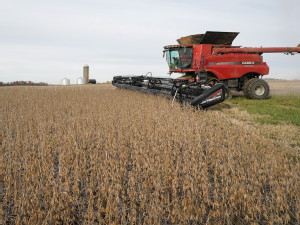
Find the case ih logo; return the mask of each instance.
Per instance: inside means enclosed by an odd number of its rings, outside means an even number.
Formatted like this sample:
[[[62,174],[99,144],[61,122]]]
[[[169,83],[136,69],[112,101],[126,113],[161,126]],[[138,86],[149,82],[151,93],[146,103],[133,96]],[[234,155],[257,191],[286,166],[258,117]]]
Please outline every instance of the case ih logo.
[[[261,64],[261,62],[247,61],[243,61],[241,62],[210,62],[209,61],[208,66],[221,65],[257,65]]]

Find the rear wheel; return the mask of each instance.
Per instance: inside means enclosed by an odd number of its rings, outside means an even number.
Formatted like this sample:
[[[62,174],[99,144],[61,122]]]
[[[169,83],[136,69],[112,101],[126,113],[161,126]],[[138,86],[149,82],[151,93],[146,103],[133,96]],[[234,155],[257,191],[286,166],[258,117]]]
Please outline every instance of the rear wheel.
[[[270,88],[267,82],[261,79],[258,78],[254,78],[249,80],[245,83],[243,90],[246,97],[252,99],[266,99],[269,95]]]

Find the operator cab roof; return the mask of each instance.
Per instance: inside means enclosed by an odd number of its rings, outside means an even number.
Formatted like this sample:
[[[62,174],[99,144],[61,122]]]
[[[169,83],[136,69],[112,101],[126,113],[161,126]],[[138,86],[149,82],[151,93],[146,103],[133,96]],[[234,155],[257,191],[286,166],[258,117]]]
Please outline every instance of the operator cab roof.
[[[212,31],[208,31],[204,34],[197,34],[184,37],[182,37],[179,39],[177,39],[177,42],[181,45],[192,45],[207,44],[226,45],[231,45],[233,41],[239,33],[240,32],[222,32]]]

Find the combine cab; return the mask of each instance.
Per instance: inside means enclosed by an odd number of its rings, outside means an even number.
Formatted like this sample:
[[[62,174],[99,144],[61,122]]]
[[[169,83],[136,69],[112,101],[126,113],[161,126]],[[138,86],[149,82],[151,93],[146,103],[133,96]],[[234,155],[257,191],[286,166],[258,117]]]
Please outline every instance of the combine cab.
[[[247,98],[258,99],[264,99],[268,97],[269,93],[269,86],[261,77],[269,73],[269,68],[262,58],[263,53],[280,53],[294,54],[300,52],[300,47],[286,47],[254,48],[235,46],[231,44],[239,33],[235,32],[215,32],[209,31],[203,34],[192,35],[178,39],[178,45],[170,45],[164,47],[164,54],[168,63],[170,73],[179,73],[183,75],[175,79],[170,79],[156,78],[145,76],[128,77],[120,76],[114,77],[113,83],[115,86],[148,92],[156,94],[162,94],[171,93],[174,97],[180,101],[188,101],[190,104],[204,108],[224,101],[226,93],[230,95],[230,91],[243,91]]]

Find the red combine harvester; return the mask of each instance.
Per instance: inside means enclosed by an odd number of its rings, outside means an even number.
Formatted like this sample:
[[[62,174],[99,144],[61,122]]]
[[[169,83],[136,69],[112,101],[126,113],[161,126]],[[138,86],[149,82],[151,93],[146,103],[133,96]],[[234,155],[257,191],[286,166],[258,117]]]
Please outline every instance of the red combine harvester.
[[[164,94],[171,93],[174,97],[180,101],[186,101],[195,106],[199,106],[203,108],[216,104],[225,100],[225,93],[230,94],[230,91],[243,91],[247,98],[258,99],[264,99],[268,97],[269,93],[269,86],[261,77],[269,73],[269,67],[263,60],[262,53],[282,53],[291,54],[300,53],[300,46],[296,47],[283,47],[253,48],[236,46],[232,46],[233,41],[239,33],[237,32],[216,32],[208,31],[204,34],[192,35],[178,39],[179,45],[169,45],[164,47],[164,51],[169,67],[169,73],[180,73],[184,74],[176,79],[161,78],[157,78],[146,76],[115,76],[113,82],[114,86],[155,94]]]

